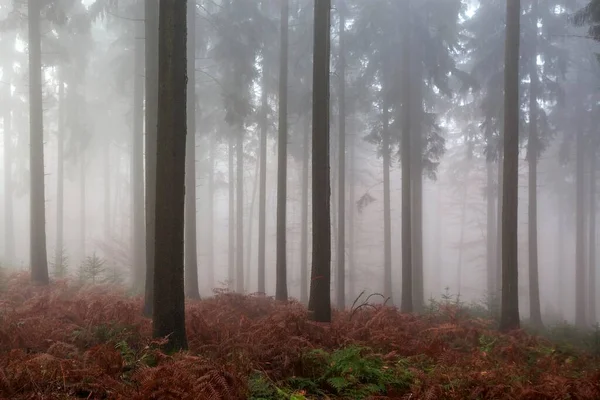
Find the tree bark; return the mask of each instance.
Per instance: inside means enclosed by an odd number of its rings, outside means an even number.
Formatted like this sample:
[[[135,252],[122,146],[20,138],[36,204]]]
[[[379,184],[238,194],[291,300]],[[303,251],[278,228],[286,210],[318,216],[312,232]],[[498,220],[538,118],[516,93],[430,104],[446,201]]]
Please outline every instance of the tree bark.
[[[235,278],[234,276],[235,270],[235,203],[234,199],[235,195],[235,184],[234,179],[235,175],[234,170],[234,148],[235,138],[232,132],[228,140],[228,200],[228,249],[228,289],[233,291]]]
[[[330,31],[331,23],[330,18],[331,0],[315,0],[314,15],[313,99],[312,110],[313,121],[312,132],[312,219],[313,223],[312,238],[312,264],[309,309],[312,318],[318,322],[331,322],[331,298],[330,294],[331,278],[331,216],[330,201],[331,195],[329,149],[330,128],[329,124],[330,102]]]
[[[345,230],[346,206],[345,202],[346,192],[346,173],[345,169],[346,155],[346,103],[345,92],[346,78],[345,39],[345,6],[342,1],[338,2],[339,26],[339,58],[338,62],[339,66],[338,76],[339,104],[339,123],[338,177],[338,223],[337,230],[338,234],[337,247],[337,276],[336,280],[337,286],[336,294],[337,294],[336,302],[337,308],[341,310],[345,309],[346,304],[345,295],[345,255],[346,249]]]
[[[486,161],[486,214],[487,218],[486,229],[486,273],[488,303],[491,312],[494,306],[496,295],[496,262],[497,258],[496,253],[497,234],[496,211],[494,183],[494,164],[490,161]]]
[[[278,150],[277,221],[277,239],[276,262],[276,299],[282,301],[287,300],[288,296],[287,280],[286,237],[287,197],[287,158],[288,118],[287,114],[288,102],[288,46],[289,4],[289,0],[282,0],[281,13],[281,38],[280,61],[279,88],[279,114]]]
[[[580,328],[586,327],[585,292],[585,281],[586,277],[585,264],[585,235],[584,231],[585,227],[584,187],[584,182],[585,178],[584,173],[585,151],[584,134],[582,126],[576,126],[576,135],[576,250],[575,259],[576,265],[576,309],[575,324]]]
[[[187,63],[188,76],[187,83],[187,99],[186,103],[187,111],[187,125],[188,133],[186,142],[185,203],[185,237],[184,241],[185,255],[185,292],[187,297],[194,299],[200,299],[198,279],[197,248],[196,219],[197,221],[196,192],[196,105],[195,80],[196,34],[195,24],[196,8],[196,0],[188,0],[187,20],[188,36]]]
[[[30,246],[31,280],[35,283],[47,285],[49,281],[46,241],[45,201],[43,131],[41,44],[40,19],[40,9],[41,5],[38,0],[28,0],[29,57],[30,115],[30,228]]]
[[[502,223],[502,306],[500,324],[500,330],[506,331],[520,328],[519,309],[518,276],[518,168],[519,146],[519,73],[520,23],[520,0],[507,0],[506,17],[505,78],[504,115],[504,179]]]
[[[3,133],[4,155],[3,159],[4,167],[4,206],[5,224],[4,228],[5,254],[5,260],[10,267],[16,262],[15,257],[15,248],[13,204],[13,185],[12,170],[13,158],[12,151],[13,147],[12,142],[12,102],[11,85],[6,83],[6,105],[4,109],[3,122]],[[4,65],[3,79],[6,80],[10,79],[8,69],[12,69],[10,63]]]
[[[158,80],[159,0],[146,0],[145,5],[145,99],[146,103],[145,124],[145,166],[146,174],[145,197],[145,221],[146,265],[144,311],[144,315],[152,316],[154,275],[155,263],[154,256],[155,246],[156,181],[157,133],[158,91]]]
[[[356,197],[355,178],[356,152],[355,135],[354,133],[349,136],[348,150],[349,154],[348,181],[349,191],[348,207],[347,209],[348,215],[348,289],[349,301],[353,301],[356,297],[356,275],[355,252],[355,211]]]
[[[160,3],[159,20],[159,81],[158,110],[156,204],[155,216],[156,232],[154,290],[153,337],[158,338],[168,337],[167,350],[187,349],[185,320],[184,267],[184,226],[185,188],[186,124],[186,10],[187,2],[164,1]]]
[[[590,167],[589,206],[589,256],[588,299],[589,318],[591,324],[595,324],[597,321],[596,298],[596,150],[597,152],[596,145],[594,144],[591,151],[589,163]]]
[[[309,184],[310,132],[309,119],[305,116],[303,126],[304,133],[303,137],[302,178],[301,221],[301,238],[300,249],[301,255],[300,274],[301,278],[300,287],[300,300],[302,304],[308,304],[308,228],[309,224],[308,221],[309,217],[308,212]]]
[[[243,201],[244,197],[243,193],[244,187],[244,151],[243,147],[244,137],[244,130],[240,126],[236,136],[237,140],[236,146],[237,188],[237,209],[236,216],[237,220],[236,233],[236,276],[235,280],[236,284],[236,291],[239,293],[243,293],[244,289],[243,250],[244,242],[243,233],[244,205]]]
[[[245,290],[250,291],[252,271],[251,273],[252,262],[251,259],[252,253],[253,231],[254,227],[256,199],[259,185],[260,161],[258,158],[255,164],[255,170],[253,175],[254,179],[253,182],[252,195],[249,212],[247,232],[246,235],[246,243],[249,243],[246,247],[245,263],[246,269],[245,276],[247,277],[245,280]]]
[[[402,129],[401,152],[402,184],[402,282],[401,312],[406,313],[413,312],[413,279],[412,264],[413,260],[412,251],[411,204],[412,197],[411,188],[411,108],[410,104],[411,72],[410,48],[411,42],[410,20],[411,0],[405,0],[405,6],[403,11],[403,17],[402,64],[403,68],[402,81],[402,94],[404,101],[402,109]]]
[[[267,115],[268,105],[267,68],[268,62],[264,59],[265,55],[263,53],[262,76],[261,110],[260,133],[260,142],[259,149],[260,155],[259,180],[260,178],[259,199],[259,218],[258,241],[258,292],[262,294],[266,294],[265,273],[266,227],[266,187],[267,153],[267,138],[268,124]]]

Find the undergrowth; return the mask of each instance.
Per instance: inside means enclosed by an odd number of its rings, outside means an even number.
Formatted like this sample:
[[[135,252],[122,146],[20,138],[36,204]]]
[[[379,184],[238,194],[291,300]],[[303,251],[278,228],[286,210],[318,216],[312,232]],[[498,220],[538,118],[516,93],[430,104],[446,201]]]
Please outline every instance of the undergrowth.
[[[294,400],[336,398],[357,399],[554,399],[561,398],[600,399],[600,364],[597,355],[578,346],[567,346],[522,330],[507,334],[498,334],[491,319],[474,314],[452,301],[437,302],[422,316],[402,314],[392,307],[375,305],[346,312],[335,312],[332,324],[310,322],[305,307],[293,301],[282,303],[263,296],[243,296],[218,290],[213,298],[188,303],[186,322],[190,351],[167,356],[159,351],[162,341],[151,340],[151,321],[141,316],[142,298],[128,296],[125,290],[106,286],[84,286],[60,280],[45,288],[30,285],[27,274],[5,276],[0,298],[0,399],[11,399],[290,399]],[[558,329],[555,334],[568,337],[572,332]]]

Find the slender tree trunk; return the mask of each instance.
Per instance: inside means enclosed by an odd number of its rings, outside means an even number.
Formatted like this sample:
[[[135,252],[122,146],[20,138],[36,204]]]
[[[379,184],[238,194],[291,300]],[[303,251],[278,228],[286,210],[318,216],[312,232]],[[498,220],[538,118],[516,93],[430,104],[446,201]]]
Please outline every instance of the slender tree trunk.
[[[503,161],[503,151],[500,147],[498,158],[497,167],[498,180],[497,189],[497,213],[496,224],[497,228],[496,237],[496,261],[495,272],[496,276],[495,289],[495,293],[497,300],[497,308],[500,309],[502,286],[502,229],[502,210],[503,200],[504,184]],[[501,135],[500,143],[503,143],[503,135]]]
[[[281,36],[279,90],[279,122],[278,145],[278,175],[277,198],[277,224],[276,279],[276,299],[282,301],[287,300],[288,296],[287,280],[286,239],[287,195],[287,151],[288,129],[287,103],[288,101],[288,46],[289,0],[283,0],[281,8]]]
[[[136,23],[134,58],[134,66],[133,70],[134,78],[133,111],[132,152],[132,180],[131,185],[133,202],[132,206],[133,224],[132,230],[133,274],[133,286],[137,292],[145,282],[145,235],[144,212],[144,163],[143,158],[144,152],[143,143],[144,139],[143,126],[144,112],[143,114],[144,100],[144,26],[140,23]]]
[[[462,188],[461,205],[460,230],[459,244],[458,248],[457,275],[457,288],[456,288],[458,296],[460,296],[462,287],[462,269],[464,249],[464,240],[466,228],[467,206],[469,175],[466,171],[465,177],[465,181]]]
[[[261,116],[260,127],[260,140],[259,157],[260,161],[259,176],[260,183],[259,196],[259,218],[258,241],[258,292],[262,294],[266,294],[265,275],[265,261],[266,239],[266,193],[267,159],[267,140],[268,122],[267,118],[268,104],[268,92],[267,79],[268,75],[266,70],[268,62],[263,59],[262,70]]]
[[[59,77],[58,112],[57,151],[57,173],[56,177],[57,181],[56,215],[57,215],[56,231],[55,264],[55,272],[59,273],[58,277],[62,277],[64,270],[63,259],[64,242],[63,244],[64,236],[64,145],[65,123],[65,102],[64,83],[61,76]]]
[[[208,182],[208,217],[207,254],[206,277],[206,284],[208,288],[213,288],[214,284],[214,205],[215,185],[214,180],[215,152],[215,133],[211,133],[209,139],[209,159]]]
[[[146,100],[145,127],[145,164],[146,174],[145,197],[145,223],[146,263],[144,315],[152,316],[154,275],[155,263],[154,259],[155,243],[156,182],[157,132],[158,91],[158,80],[159,0],[146,0],[145,5],[145,81],[146,89],[145,94]]]
[[[41,43],[40,20],[40,11],[41,3],[37,0],[28,0],[29,52],[30,120],[30,245],[31,279],[34,283],[49,284],[46,241],[45,203],[43,129],[42,86]]]
[[[382,150],[383,154],[383,203],[384,211],[383,215],[384,229],[384,280],[383,284],[384,290],[383,294],[386,299],[390,299],[389,303],[393,305],[391,251],[391,216],[390,183],[390,143],[389,120],[389,106],[385,98],[383,108]]]
[[[234,149],[235,137],[231,132],[228,142],[228,176],[229,181],[228,216],[229,220],[228,233],[228,289],[233,291],[235,279],[234,275],[235,271],[235,203],[234,199],[235,193],[235,184],[234,179],[235,175],[234,168]]]
[[[330,294],[331,280],[331,217],[330,202],[331,194],[329,148],[330,128],[329,123],[330,103],[330,34],[331,22],[330,18],[331,0],[315,0],[314,13],[313,101],[312,108],[313,123],[312,130],[312,219],[313,223],[312,238],[312,264],[309,309],[314,320],[318,322],[331,322],[331,298]]]
[[[519,312],[518,273],[518,168],[519,146],[519,73],[520,23],[520,0],[508,0],[506,11],[505,85],[504,108],[504,180],[502,226],[502,305],[500,325],[500,330],[505,331],[516,329],[520,327]]]
[[[596,148],[595,146],[591,152],[589,161],[590,167],[589,205],[590,209],[589,218],[589,266],[588,289],[588,302],[590,323],[594,324],[597,322],[596,301]]]
[[[82,262],[85,262],[86,254],[86,181],[86,177],[85,170],[86,162],[85,151],[82,147],[80,150],[80,218],[80,246],[81,258]]]
[[[584,190],[584,174],[585,148],[583,128],[577,125],[576,148],[576,221],[576,289],[576,315],[575,322],[578,327],[582,328],[586,326],[585,293],[585,281],[586,277],[585,268],[585,235],[584,231],[585,223]]]
[[[253,232],[254,227],[256,199],[258,190],[259,183],[260,161],[258,158],[255,164],[255,166],[252,196],[250,206],[246,239],[248,244],[246,248],[245,262],[246,268],[245,290],[249,292],[251,284],[251,272],[252,262],[251,258],[252,254]]]
[[[104,219],[103,223],[104,239],[106,241],[110,240],[111,236],[111,209],[110,205],[111,197],[110,172],[111,167],[110,162],[110,147],[111,141],[107,137],[103,146],[103,175],[104,197],[104,205],[103,203],[104,211]],[[61,142],[60,146],[65,146]]]
[[[309,178],[310,136],[309,119],[305,116],[303,124],[304,135],[303,136],[302,180],[301,219],[301,240],[300,249],[301,257],[300,274],[301,278],[300,289],[300,300],[302,304],[307,304],[308,300],[308,218]]]
[[[487,290],[488,304],[490,307],[490,311],[492,311],[496,295],[496,283],[495,279],[496,263],[497,258],[496,253],[496,246],[497,240],[496,236],[497,230],[494,185],[494,167],[492,161],[486,161],[486,214],[487,218],[486,229],[486,250]]]
[[[243,145],[244,139],[244,132],[242,127],[240,127],[236,137],[237,138],[236,151],[237,158],[236,162],[237,170],[237,199],[237,210],[236,214],[237,218],[236,234],[236,291],[243,294],[244,286],[243,255],[244,242],[243,235],[244,217],[243,213],[244,209],[244,205],[243,201],[244,197],[243,193],[244,187],[244,161],[243,163],[244,153]]]
[[[402,94],[404,101],[402,112],[401,169],[402,167],[402,286],[401,309],[402,313],[408,313],[413,312],[413,291],[412,252],[411,203],[412,198],[411,187],[411,115],[410,97],[411,63],[410,57],[411,37],[410,22],[411,0],[405,0],[405,6],[403,12],[403,23],[402,64],[403,68],[402,81]]]
[[[421,312],[424,307],[424,281],[423,258],[423,132],[422,128],[424,115],[423,106],[423,90],[422,73],[419,68],[419,64],[415,62],[413,74],[419,78],[414,81],[415,86],[413,102],[414,109],[411,121],[413,132],[413,151],[412,158],[413,162],[411,172],[412,173],[413,185],[411,189],[412,201],[412,207],[411,211],[413,236],[412,250],[413,268],[413,307],[415,312]],[[417,61],[415,56],[412,61]]]
[[[533,324],[538,327],[542,326],[539,283],[538,260],[537,208],[537,166],[539,149],[538,142],[538,128],[537,124],[538,114],[538,107],[537,103],[538,95],[538,87],[539,81],[537,67],[537,31],[538,9],[538,0],[533,0],[532,7],[532,12],[535,35],[532,46],[532,52],[534,59],[530,67],[530,85],[529,108],[530,117],[529,130],[528,155],[529,169],[529,193],[528,210],[529,268],[529,291],[530,317]]]
[[[160,3],[159,24],[159,86],[158,105],[156,207],[155,215],[156,231],[154,288],[155,294],[153,301],[153,337],[158,338],[168,337],[167,350],[187,349],[185,318],[184,267],[184,216],[185,202],[186,112],[186,11],[187,1],[164,1]]]
[[[355,252],[355,214],[356,192],[355,176],[356,154],[355,134],[351,134],[349,137],[349,141],[348,145],[349,149],[349,159],[348,178],[349,194],[348,217],[348,285],[349,301],[353,301],[356,297],[356,275]]]
[[[558,212],[557,219],[556,242],[557,256],[555,289],[557,294],[557,305],[559,314],[562,320],[564,313],[564,307],[563,282],[565,259],[565,224],[566,226],[565,217],[564,182],[564,177],[561,175],[557,196],[557,206]]]
[[[4,109],[3,119],[4,127],[3,135],[4,153],[3,162],[4,160],[4,206],[5,224],[4,231],[5,235],[4,239],[5,243],[5,261],[11,266],[16,262],[15,255],[15,246],[13,212],[13,187],[12,168],[13,160],[12,151],[13,147],[11,133],[12,135],[12,104],[11,85],[6,83],[6,105]],[[8,71],[11,65],[5,65],[3,75],[4,80],[9,80]]]
[[[187,14],[188,39],[187,59],[187,103],[187,125],[188,133],[186,142],[185,203],[185,266],[185,292],[187,297],[194,299],[200,299],[198,279],[197,248],[196,219],[197,221],[196,202],[196,114],[195,72],[196,40],[195,18],[196,14],[196,0],[189,0]]]
[[[337,229],[338,233],[337,249],[337,297],[336,302],[338,309],[342,310],[346,307],[345,292],[345,253],[346,249],[345,230],[346,206],[345,202],[346,192],[346,173],[345,169],[346,155],[346,105],[345,90],[346,80],[345,39],[345,6],[342,1],[338,2],[339,26],[339,58],[338,62],[339,66],[338,76],[339,86],[339,130],[338,171],[339,175],[338,184],[338,225]]]

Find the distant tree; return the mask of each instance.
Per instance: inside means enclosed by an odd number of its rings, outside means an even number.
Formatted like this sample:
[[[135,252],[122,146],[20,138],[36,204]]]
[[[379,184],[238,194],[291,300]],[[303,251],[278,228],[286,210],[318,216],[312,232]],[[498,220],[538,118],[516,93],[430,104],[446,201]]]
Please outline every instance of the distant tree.
[[[186,122],[186,112],[187,58],[186,49],[187,21],[186,17],[187,1],[161,1],[159,12],[159,76],[157,151],[156,206],[155,222],[156,232],[153,313],[153,336],[157,338],[168,336],[167,350],[187,349],[185,321],[184,260],[185,158],[187,129]]]
[[[600,42],[600,0],[591,0],[588,4],[575,13],[574,17],[574,21],[576,25],[581,26],[585,25],[589,25],[589,35],[596,40]]]
[[[312,218],[313,222],[312,239],[312,264],[309,307],[315,321],[320,322],[331,322],[331,300],[330,296],[331,274],[331,230],[330,199],[331,195],[329,159],[329,106],[330,80],[329,76],[330,64],[330,54],[331,0],[315,0],[314,13],[313,91],[312,164]]]
[[[518,169],[519,147],[519,59],[520,37],[520,17],[521,11],[520,0],[507,0],[506,13],[505,75],[504,82],[505,86],[504,113],[504,146],[502,228],[502,303],[500,325],[500,330],[507,331],[519,328],[518,263]]]

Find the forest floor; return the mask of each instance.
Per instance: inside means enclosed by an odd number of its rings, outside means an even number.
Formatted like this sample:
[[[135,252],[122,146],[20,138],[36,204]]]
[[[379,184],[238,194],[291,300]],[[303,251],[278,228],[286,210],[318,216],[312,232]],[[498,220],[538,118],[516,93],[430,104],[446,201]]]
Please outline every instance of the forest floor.
[[[470,315],[451,302],[434,304],[423,316],[403,315],[392,307],[364,306],[352,311],[335,313],[331,325],[309,322],[305,308],[294,302],[282,304],[261,296],[245,296],[222,292],[211,298],[187,303],[187,329],[190,351],[167,356],[159,351],[160,343],[151,339],[151,321],[141,316],[141,299],[128,296],[124,290],[99,286],[84,287],[62,281],[45,288],[31,286],[25,273],[5,277],[0,289],[0,399],[291,399],[570,399],[600,399],[600,352],[600,343],[593,343],[593,334],[581,336],[581,343],[588,346],[586,350],[528,334],[523,331],[506,334],[498,334],[490,321]]]

